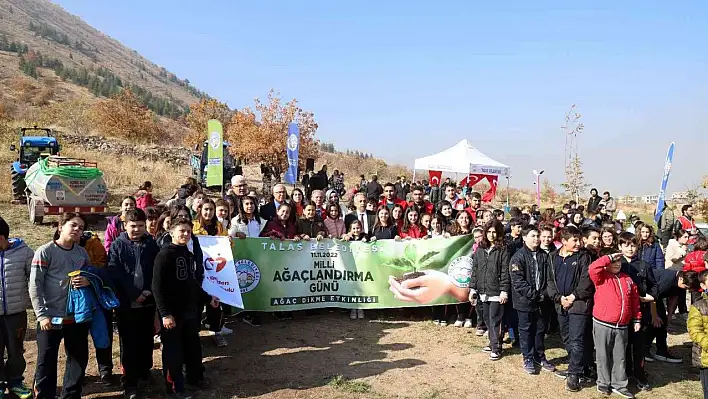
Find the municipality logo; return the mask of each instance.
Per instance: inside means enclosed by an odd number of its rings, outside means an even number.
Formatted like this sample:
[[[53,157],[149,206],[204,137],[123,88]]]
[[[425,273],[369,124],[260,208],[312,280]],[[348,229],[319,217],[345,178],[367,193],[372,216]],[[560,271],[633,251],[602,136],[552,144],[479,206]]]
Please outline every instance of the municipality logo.
[[[209,143],[211,147],[215,150],[218,149],[221,139],[220,141],[220,136],[219,132],[214,131],[216,132],[211,132],[210,137]]]
[[[298,137],[294,134],[290,134],[287,141],[288,149],[292,151],[295,151],[298,147],[299,142]]]
[[[260,281],[261,275],[258,266],[252,261],[248,259],[241,259],[234,262],[240,290],[242,294],[249,292],[256,288]]]
[[[467,256],[461,256],[452,260],[448,267],[448,275],[456,286],[463,288],[469,287],[470,282],[470,278],[473,266],[473,261],[471,257]]]

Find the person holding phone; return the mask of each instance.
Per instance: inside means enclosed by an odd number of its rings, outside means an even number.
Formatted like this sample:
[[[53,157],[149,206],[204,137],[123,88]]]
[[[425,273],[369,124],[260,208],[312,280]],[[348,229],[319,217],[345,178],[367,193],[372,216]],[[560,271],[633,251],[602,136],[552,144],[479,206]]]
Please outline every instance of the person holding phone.
[[[85,277],[79,276],[68,278],[69,273],[90,265],[88,253],[78,244],[86,225],[84,217],[77,213],[65,213],[60,220],[58,238],[38,248],[33,257],[29,283],[29,294],[38,324],[37,331],[37,362],[35,374],[35,399],[55,399],[57,384],[57,368],[59,347],[63,338],[66,355],[66,363],[61,398],[80,398],[89,354],[88,345],[88,335],[91,322],[75,323],[66,317],[67,300],[69,284],[75,289],[88,286],[90,282]]]

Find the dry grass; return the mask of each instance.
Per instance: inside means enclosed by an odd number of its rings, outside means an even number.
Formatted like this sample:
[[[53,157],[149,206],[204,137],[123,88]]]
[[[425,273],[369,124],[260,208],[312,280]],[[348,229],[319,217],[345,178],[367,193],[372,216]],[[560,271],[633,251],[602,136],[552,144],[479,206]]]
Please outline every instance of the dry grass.
[[[322,165],[326,164],[330,175],[336,169],[345,174],[345,184],[347,189],[353,186],[358,186],[360,181],[360,175],[364,174],[368,180],[372,175],[376,174],[382,184],[386,182],[395,182],[398,176],[405,175],[410,180],[412,176],[412,170],[403,165],[395,164],[388,165],[384,160],[376,158],[365,159],[340,153],[334,154],[330,153],[320,152],[320,158],[316,163],[316,170],[320,169]]]
[[[69,157],[81,158],[98,163],[99,168],[104,172],[104,178],[111,194],[111,199],[119,195],[132,194],[144,181],[152,181],[154,189],[154,196],[161,198],[171,195],[177,187],[181,185],[185,177],[191,175],[188,166],[176,167],[156,160],[150,161],[127,156],[123,157],[103,156],[99,153],[87,151],[77,147],[70,147],[63,150],[62,155]]]

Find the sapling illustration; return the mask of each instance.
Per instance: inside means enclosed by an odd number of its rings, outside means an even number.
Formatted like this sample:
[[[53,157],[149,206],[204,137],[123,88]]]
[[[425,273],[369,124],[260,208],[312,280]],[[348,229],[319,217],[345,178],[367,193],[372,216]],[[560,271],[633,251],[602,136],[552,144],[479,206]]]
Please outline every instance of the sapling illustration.
[[[426,274],[421,271],[433,263],[434,257],[440,253],[439,251],[430,251],[423,253],[419,253],[417,246],[414,242],[409,242],[405,244],[402,256],[397,256],[390,258],[382,264],[384,265],[404,272],[403,276],[396,279],[399,282],[420,277]]]

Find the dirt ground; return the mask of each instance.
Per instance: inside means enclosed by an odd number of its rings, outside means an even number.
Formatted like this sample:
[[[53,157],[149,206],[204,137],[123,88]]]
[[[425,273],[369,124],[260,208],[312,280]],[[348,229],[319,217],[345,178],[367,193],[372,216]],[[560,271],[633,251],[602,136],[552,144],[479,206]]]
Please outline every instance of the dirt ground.
[[[492,363],[480,349],[487,344],[486,337],[476,337],[473,330],[434,326],[428,319],[430,308],[420,308],[412,312],[395,310],[367,311],[367,320],[351,321],[346,313],[323,311],[319,315],[305,316],[304,312],[296,312],[294,321],[281,321],[266,317],[263,328],[252,327],[233,317],[227,325],[235,331],[227,339],[230,345],[224,349],[215,348],[212,337],[202,337],[204,361],[213,388],[199,393],[199,398],[218,399],[249,397],[274,399],[299,398],[334,399],[365,398],[418,398],[422,399],[445,398],[576,398],[601,398],[592,385],[572,394],[564,390],[564,382],[548,372],[532,376],[522,372],[520,352],[505,345],[506,352],[501,360]],[[669,343],[672,351],[684,358],[683,364],[677,365],[655,362],[646,366],[654,389],[650,392],[637,394],[638,398],[703,398],[697,370],[690,364],[690,344],[683,320],[670,327]],[[11,226],[11,235],[23,236],[32,249],[48,241],[53,231],[51,225],[35,226],[29,225],[24,207],[3,205],[2,215]],[[92,350],[83,397],[92,398],[122,398],[119,386],[106,387],[96,383],[97,367]],[[31,384],[36,362],[35,330],[29,330],[25,343],[27,366],[26,381]],[[164,398],[159,349],[154,351],[153,388],[148,398]],[[547,341],[549,359],[564,369],[567,365],[566,353],[560,346],[557,336],[551,336]],[[114,373],[119,374],[117,335],[114,340]],[[101,233],[101,226],[92,226],[93,230]],[[63,371],[64,357],[59,362]]]
[[[580,393],[572,394],[564,390],[564,382],[550,373],[529,376],[522,371],[520,352],[505,345],[505,357],[493,364],[480,349],[487,343],[486,337],[475,337],[473,329],[435,326],[426,319],[427,309],[421,308],[408,315],[398,311],[367,311],[367,320],[352,321],[341,311],[323,311],[317,315],[307,316],[297,311],[294,320],[281,322],[267,317],[263,327],[257,328],[240,322],[236,316],[228,325],[235,331],[228,338],[229,348],[216,349],[211,336],[202,336],[205,367],[213,388],[199,393],[200,398],[235,398],[250,397],[279,399],[292,398],[467,398],[557,398],[561,397],[594,398],[601,397],[592,386],[585,387]],[[654,362],[647,367],[654,389],[647,393],[639,393],[638,397],[665,398],[702,398],[697,369],[690,366],[690,349],[684,323],[680,321],[671,328],[670,347],[685,360],[680,366]],[[119,387],[106,387],[96,383],[97,369],[92,350],[84,393],[87,398],[122,398]],[[153,382],[149,398],[165,398],[160,371],[160,350],[154,350]],[[35,334],[33,330],[28,333],[26,345],[27,381],[31,382],[36,358]],[[557,337],[551,336],[548,341],[548,358],[562,368],[567,365],[564,350],[560,349]],[[114,372],[119,374],[117,337],[114,343]]]

